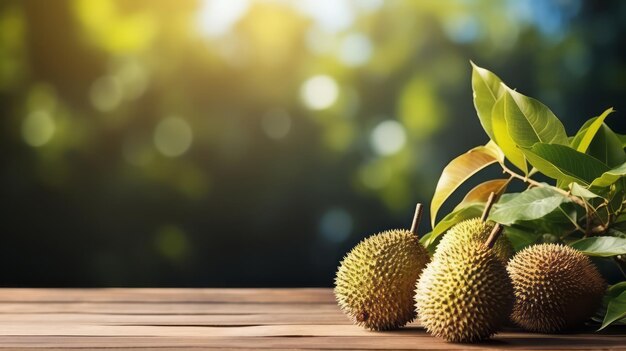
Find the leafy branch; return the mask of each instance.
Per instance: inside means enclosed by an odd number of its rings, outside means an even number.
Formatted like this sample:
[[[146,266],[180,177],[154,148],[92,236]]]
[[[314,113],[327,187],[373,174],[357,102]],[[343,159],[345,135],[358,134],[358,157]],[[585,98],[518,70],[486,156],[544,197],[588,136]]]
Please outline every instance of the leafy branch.
[[[453,225],[468,218],[480,216],[490,193],[495,193],[498,200],[488,218],[504,226],[504,233],[516,250],[546,240],[557,241],[575,248],[587,255],[610,259],[626,279],[626,151],[626,136],[617,134],[606,125],[605,120],[614,110],[610,107],[598,116],[590,119],[572,136],[568,136],[562,123],[550,109],[539,101],[508,87],[493,73],[472,63],[472,86],[474,94],[474,104],[480,122],[490,140],[487,144],[474,148],[452,160],[443,170],[432,199],[430,212],[433,230],[422,238],[422,242],[431,250],[435,248],[440,237]],[[451,212],[437,222],[437,216],[442,204],[464,183],[485,168],[497,163],[508,177],[501,179],[491,179],[475,186]],[[626,316],[626,281],[618,284],[624,291],[619,294],[607,295],[605,316],[602,327],[618,322]],[[528,185],[527,189],[518,193],[506,193],[508,186],[515,179]],[[544,183],[531,178],[536,172],[554,180],[553,184]]]
[[[511,179],[518,179],[528,184],[532,187],[546,187],[567,197],[573,202],[584,208],[586,212],[596,218],[601,224],[594,227],[591,227],[588,214],[584,217],[587,221],[584,229],[579,226],[577,222],[572,222],[576,230],[583,232],[586,236],[604,233],[608,227],[609,223],[604,223],[596,211],[601,207],[608,206],[608,201],[603,202],[598,208],[594,208],[586,201],[584,199],[574,195],[570,191],[566,191],[558,187],[536,181],[529,176],[531,175],[523,176],[510,169],[503,164],[501,164],[504,173],[509,174]]]

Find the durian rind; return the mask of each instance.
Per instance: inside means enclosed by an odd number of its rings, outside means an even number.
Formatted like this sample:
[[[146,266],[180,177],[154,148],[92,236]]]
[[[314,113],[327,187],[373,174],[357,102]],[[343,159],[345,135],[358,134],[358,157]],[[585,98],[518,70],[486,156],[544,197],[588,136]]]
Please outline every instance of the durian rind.
[[[446,232],[438,245],[434,256],[444,255],[451,245],[462,245],[470,243],[485,243],[494,227],[495,223],[491,222],[484,222],[479,218],[472,218],[458,223]],[[500,235],[495,242],[492,249],[497,256],[506,264],[513,255],[513,248],[505,235]]]
[[[578,326],[591,317],[599,306],[606,289],[606,283],[590,259],[580,252],[568,246],[557,244],[539,244],[528,247],[516,254],[507,267],[514,288],[515,300],[511,316],[511,320],[521,327],[530,331],[549,333],[561,332],[569,328]]]
[[[336,275],[334,292],[338,303],[343,312],[356,324],[372,330],[388,330],[400,327],[415,319],[415,311],[413,305],[413,291],[417,280],[423,269],[430,260],[428,252],[419,242],[417,236],[407,230],[389,230],[370,237],[362,241],[345,256],[339,267]]]
[[[419,320],[429,333],[451,342],[475,342],[486,339],[495,334],[507,319],[512,303],[512,289],[503,261],[494,252],[482,244],[459,242],[455,245],[450,245],[444,254],[437,255],[425,268],[418,282],[415,297]]]

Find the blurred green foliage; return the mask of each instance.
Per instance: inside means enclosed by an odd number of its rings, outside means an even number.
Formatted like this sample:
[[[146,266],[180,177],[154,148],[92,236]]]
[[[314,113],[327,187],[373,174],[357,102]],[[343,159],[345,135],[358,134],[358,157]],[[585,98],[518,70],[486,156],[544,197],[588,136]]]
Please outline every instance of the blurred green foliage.
[[[352,244],[375,231],[408,225],[414,202],[430,199],[443,165],[462,150],[487,142],[472,107],[469,59],[500,73],[504,81],[519,82],[519,88],[545,102],[573,127],[610,105],[620,110],[626,88],[626,3],[618,1],[399,1],[363,0],[317,1],[208,0],[204,1],[131,0],[0,1],[0,109],[2,113],[0,146],[3,243],[0,247],[0,282],[5,285],[164,285],[225,286],[330,285],[337,261]],[[612,127],[623,134],[625,123],[615,119]],[[429,230],[425,217],[422,232]]]

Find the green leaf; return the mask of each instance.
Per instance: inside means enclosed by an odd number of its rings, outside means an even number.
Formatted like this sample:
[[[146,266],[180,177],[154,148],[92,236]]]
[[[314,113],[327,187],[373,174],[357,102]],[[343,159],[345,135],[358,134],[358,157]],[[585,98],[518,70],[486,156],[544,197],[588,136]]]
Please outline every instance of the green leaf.
[[[510,135],[517,145],[526,148],[530,148],[536,143],[560,144],[564,145],[568,144],[568,139],[563,125],[550,109],[537,100],[523,95],[513,90],[507,88],[501,98],[504,100],[504,114],[507,124],[507,128]]]
[[[612,323],[626,317],[626,291],[625,291],[615,297],[610,299],[608,305],[606,314],[601,327],[597,330],[602,330],[608,326]]]
[[[616,132],[616,135],[622,144],[622,148],[626,148],[626,135],[618,134]]]
[[[572,243],[569,245],[589,256],[608,257],[626,254],[626,239],[622,238],[607,236],[599,236],[595,237],[591,237],[582,239]]]
[[[484,203],[474,203],[474,204],[461,208],[450,213],[443,218],[433,229],[428,238],[422,240],[422,244],[427,247],[431,246],[432,244],[436,242],[437,238],[444,233],[450,228],[454,225],[464,220],[481,216],[484,207]]]
[[[584,187],[583,187],[577,183],[574,182],[569,184],[569,187],[571,194],[582,198],[588,199],[600,197],[600,195],[596,194],[593,192]]]
[[[536,243],[541,235],[533,231],[527,229],[509,226],[504,228],[504,234],[507,238],[513,247],[514,251],[517,252],[526,247]]]
[[[570,202],[565,202],[559,206],[553,211],[537,219],[525,221],[520,221],[515,224],[538,233],[543,234],[549,233],[558,237],[567,236],[573,229],[572,221],[577,221],[579,207]]]
[[[608,187],[604,188],[591,188],[600,191],[607,191],[607,198],[609,202],[607,209],[609,213],[618,214],[622,212],[626,198],[626,180],[623,176],[615,183]]]
[[[622,238],[626,238],[626,233],[623,232],[623,226],[624,222],[620,223],[613,223],[613,227],[607,229],[606,233],[610,236]]]
[[[521,193],[509,194],[503,195],[492,211],[489,219],[504,225],[509,225],[517,222],[537,219],[547,215],[556,209],[563,203],[570,201],[567,197],[551,188],[545,187],[537,187],[525,191]]]
[[[431,226],[435,227],[436,216],[441,206],[445,201],[459,186],[473,175],[482,169],[498,161],[497,157],[493,155],[493,150],[484,146],[479,146],[466,153],[459,156],[450,162],[444,169],[441,175],[431,202],[430,214],[431,216]]]
[[[623,281],[610,286],[603,297],[602,308],[597,311],[596,315],[593,319],[598,322],[602,322],[606,314],[608,308],[608,304],[615,298],[626,291],[626,281]],[[626,324],[626,318],[622,318],[615,321],[610,324],[622,324],[622,325]]]
[[[626,238],[626,212],[620,212],[622,213],[618,214],[608,231],[608,233],[612,236]]]
[[[586,186],[590,184],[605,172],[609,171],[608,167],[598,160],[590,156],[563,145],[541,143],[537,143],[530,149],[522,149],[527,158],[532,165],[545,175],[565,183],[577,182]]]
[[[624,153],[624,148],[626,140],[626,136],[617,134],[610,129],[603,121],[614,110],[609,107],[601,116],[593,118],[584,123],[571,142],[570,145],[578,150],[586,153],[605,163],[611,168],[626,162],[626,153]]]
[[[615,111],[612,107],[606,110],[598,117],[591,119],[592,122],[583,131],[584,125],[574,139],[575,146],[576,150],[580,152],[585,153],[607,116]],[[580,138],[577,137],[580,135]]]
[[[596,135],[591,142],[587,151],[587,154],[596,158],[606,164],[610,167],[614,167],[623,163],[626,162],[626,154],[624,151],[622,143],[618,136],[605,124],[602,124]]]
[[[425,234],[419,239],[420,243],[422,243],[425,247],[425,243],[428,243],[430,240],[431,235],[432,237],[432,231]]]
[[[497,100],[502,94],[504,90],[501,85],[501,81],[499,77],[487,70],[476,65],[470,61],[472,68],[472,84],[474,105],[481,124],[489,137],[494,141],[494,134],[492,128],[492,119],[491,115],[493,106]]]
[[[606,293],[606,297],[610,299],[619,296],[621,293],[626,292],[626,281],[623,281],[610,286],[609,287]]]
[[[468,192],[461,202],[456,206],[455,210],[460,208],[465,207],[469,204],[478,202],[483,203],[487,201],[489,197],[492,192],[498,196],[504,192],[509,182],[509,179],[497,179],[484,182],[478,185]]]
[[[528,169],[526,159],[524,155],[514,142],[509,133],[505,116],[505,102],[502,96],[500,99],[498,99],[493,107],[492,114],[492,126],[495,142],[500,148],[508,160],[525,174],[528,174]]]
[[[612,169],[603,173],[600,177],[596,178],[591,184],[591,186],[603,187],[607,187],[612,184],[618,181],[622,177],[626,176],[626,162],[619,166]]]
[[[578,219],[578,213],[575,206],[564,206],[568,204],[563,204],[565,205],[557,207],[558,211],[561,218],[565,218],[575,227],[576,227]],[[565,208],[568,207],[570,208]]]

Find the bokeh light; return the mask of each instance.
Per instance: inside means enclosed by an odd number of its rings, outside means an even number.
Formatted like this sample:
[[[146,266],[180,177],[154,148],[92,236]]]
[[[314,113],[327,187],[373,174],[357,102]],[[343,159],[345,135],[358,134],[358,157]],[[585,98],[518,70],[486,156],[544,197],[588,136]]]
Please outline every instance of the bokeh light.
[[[372,50],[373,50],[371,42],[368,37],[361,33],[347,35],[343,40],[339,52],[339,59],[345,64],[349,66],[361,66],[368,62],[372,54]]]
[[[359,174],[361,182],[369,189],[377,190],[384,187],[391,181],[392,177],[392,172],[389,166],[373,163],[365,165],[360,171]]]
[[[323,0],[302,0],[293,2],[294,6],[304,14],[311,17],[319,27],[328,32],[335,33],[345,29],[351,25],[355,19],[355,15],[351,8],[351,4],[347,1]]]
[[[218,37],[227,33],[232,27],[245,13],[250,5],[250,1],[246,0],[231,0],[227,1],[213,0],[203,0],[199,11],[198,24],[201,32],[211,37]]]
[[[265,114],[262,119],[262,128],[264,132],[269,138],[277,140],[286,137],[289,132],[291,128],[291,119],[289,115],[283,110],[274,110]]]
[[[157,252],[161,255],[172,261],[181,261],[186,256],[189,246],[185,232],[179,227],[174,225],[164,225],[158,229],[155,238],[155,244]]]
[[[136,60],[126,60],[115,64],[115,77],[119,82],[124,99],[129,101],[136,100],[144,94],[149,84],[149,73],[146,67]]]
[[[92,103],[96,109],[102,112],[109,112],[118,107],[123,98],[123,94],[120,82],[116,77],[106,76],[98,79],[92,84],[90,92],[90,98]]]
[[[372,148],[377,154],[385,156],[394,154],[401,150],[406,145],[406,132],[403,126],[398,122],[394,120],[386,120],[379,123],[373,130],[370,137],[370,144]]]
[[[346,240],[351,234],[353,227],[353,219],[349,212],[342,208],[335,208],[328,209],[322,216],[320,220],[319,229],[321,236],[326,240],[333,243],[338,243]]]
[[[32,146],[37,147],[42,146],[49,142],[55,133],[55,123],[51,115],[46,111],[40,109],[29,114],[24,120],[22,126],[22,135],[26,143]]]
[[[8,234],[0,248],[0,273],[6,286],[186,285],[191,286],[330,286],[339,258],[366,233],[406,225],[416,202],[429,203],[442,168],[457,154],[487,141],[472,105],[470,60],[493,71],[519,91],[544,101],[574,134],[586,119],[613,105],[618,112],[606,122],[619,133],[626,134],[626,119],[619,117],[626,90],[624,49],[626,1],[595,2],[575,0],[475,1],[292,0],[8,0],[0,1],[0,164],[0,195],[6,205],[2,221]],[[449,212],[459,199],[452,198],[440,212]]]
[[[183,119],[178,117],[168,117],[159,122],[154,132],[154,143],[157,150],[166,156],[171,157],[179,156],[185,153],[191,145],[193,140],[193,136],[191,128],[187,122]]]
[[[154,159],[155,155],[155,150],[149,140],[145,140],[142,138],[131,137],[131,138],[126,139],[122,146],[122,154],[125,160],[130,164],[137,166],[145,166],[149,164]]]
[[[306,80],[301,87],[301,97],[305,105],[312,110],[321,110],[331,107],[336,101],[339,94],[339,89],[335,80],[331,77],[327,75],[317,75]]]

